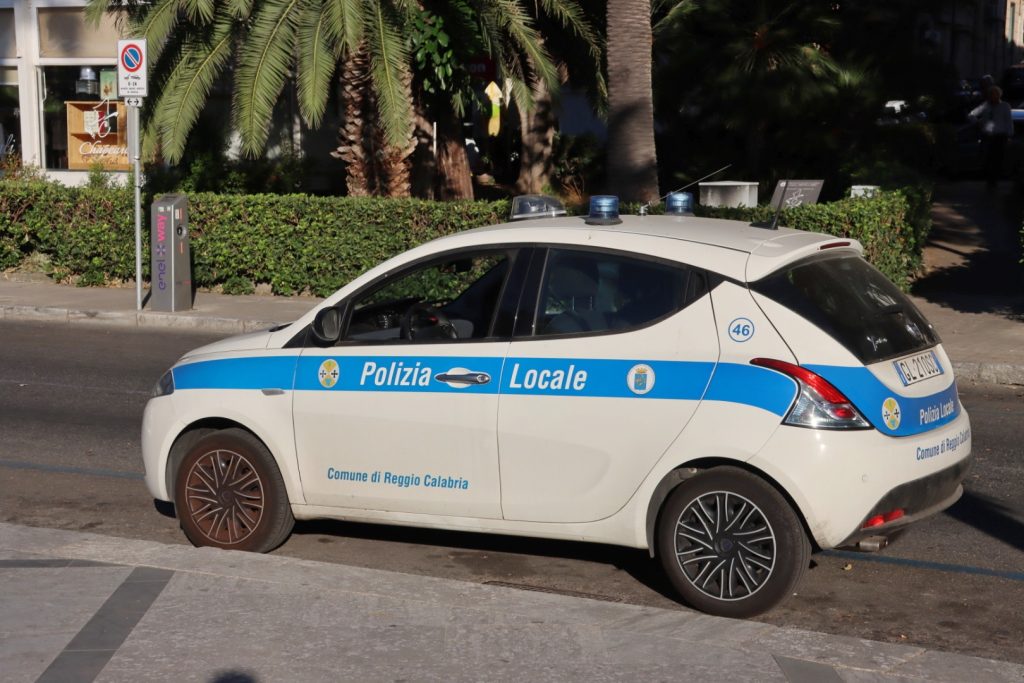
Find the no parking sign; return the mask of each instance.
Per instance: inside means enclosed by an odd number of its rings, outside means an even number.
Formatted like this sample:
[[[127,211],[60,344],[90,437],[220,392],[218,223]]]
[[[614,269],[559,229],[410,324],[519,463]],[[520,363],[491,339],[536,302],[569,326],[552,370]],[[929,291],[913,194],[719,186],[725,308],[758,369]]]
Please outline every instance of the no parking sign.
[[[146,39],[128,39],[118,41],[117,49],[118,57],[118,97],[147,97],[148,91],[146,45]]]

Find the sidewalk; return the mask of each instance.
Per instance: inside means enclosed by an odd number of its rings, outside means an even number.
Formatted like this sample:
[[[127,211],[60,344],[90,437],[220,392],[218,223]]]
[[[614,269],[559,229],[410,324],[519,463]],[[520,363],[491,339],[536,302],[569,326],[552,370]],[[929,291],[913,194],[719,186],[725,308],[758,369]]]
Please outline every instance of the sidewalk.
[[[1024,385],[1024,266],[1019,266],[1019,225],[1013,224],[1009,183],[993,194],[980,181],[941,185],[936,192],[932,236],[924,251],[926,275],[915,284],[912,298],[939,332],[959,379],[991,383]],[[231,296],[199,292],[192,311],[179,313],[136,312],[134,289],[80,288],[56,285],[40,276],[0,276],[0,319],[117,325],[135,327],[164,327],[230,334],[251,331],[294,320],[321,300],[309,297]]]
[[[955,682],[992,683],[1024,680],[1024,665],[709,616],[686,610],[666,610],[295,559],[113,538],[85,533],[0,524],[0,667],[5,681],[129,681],[205,681],[247,683],[278,681],[566,681],[671,680],[806,683]]]

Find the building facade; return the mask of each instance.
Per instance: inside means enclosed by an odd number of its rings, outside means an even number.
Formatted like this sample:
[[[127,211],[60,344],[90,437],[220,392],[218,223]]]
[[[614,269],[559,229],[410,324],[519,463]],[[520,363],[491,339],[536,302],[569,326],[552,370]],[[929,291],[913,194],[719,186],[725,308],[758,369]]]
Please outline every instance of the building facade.
[[[933,8],[923,14],[921,20],[922,39],[933,48],[943,60],[955,66],[960,78],[978,78],[988,73],[998,81],[1006,67],[1021,62],[1024,57],[1024,0],[947,0],[933,4]]]
[[[91,167],[114,171],[128,171],[127,126],[125,110],[116,93],[116,41],[121,37],[112,17],[106,16],[98,27],[85,24],[84,0],[0,0],[0,142],[2,154],[20,154],[24,164],[40,167],[51,177],[69,185],[83,184]]]

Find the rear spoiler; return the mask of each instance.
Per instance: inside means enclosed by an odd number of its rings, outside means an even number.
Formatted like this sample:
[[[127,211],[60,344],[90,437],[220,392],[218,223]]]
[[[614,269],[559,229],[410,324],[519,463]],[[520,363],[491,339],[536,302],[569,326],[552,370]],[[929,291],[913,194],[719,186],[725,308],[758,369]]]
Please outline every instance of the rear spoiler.
[[[838,237],[817,233],[787,233],[767,240],[751,251],[747,261],[745,277],[748,282],[753,282],[789,264],[823,251],[848,251],[859,256],[863,256],[863,247],[859,241],[849,238]]]

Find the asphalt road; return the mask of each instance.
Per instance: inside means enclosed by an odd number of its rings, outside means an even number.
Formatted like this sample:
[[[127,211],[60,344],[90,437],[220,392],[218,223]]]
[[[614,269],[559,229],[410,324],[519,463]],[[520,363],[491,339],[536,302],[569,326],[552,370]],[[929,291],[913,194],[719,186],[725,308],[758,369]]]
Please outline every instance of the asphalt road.
[[[946,512],[916,525],[882,553],[872,554],[819,553],[795,596],[760,620],[775,624],[926,647],[1024,663],[1024,511],[1024,481],[1020,429],[1024,415],[1024,388],[978,386],[961,386],[961,399],[971,414],[976,460],[964,498]],[[50,324],[0,322],[0,521],[174,543],[186,543],[168,506],[156,506],[142,484],[138,437],[142,411],[154,381],[182,353],[214,338],[168,331],[144,332]],[[656,565],[645,552],[608,546],[321,521],[299,523],[291,539],[276,552],[290,556],[477,582],[494,582],[531,589],[582,594],[603,599],[679,609]]]

